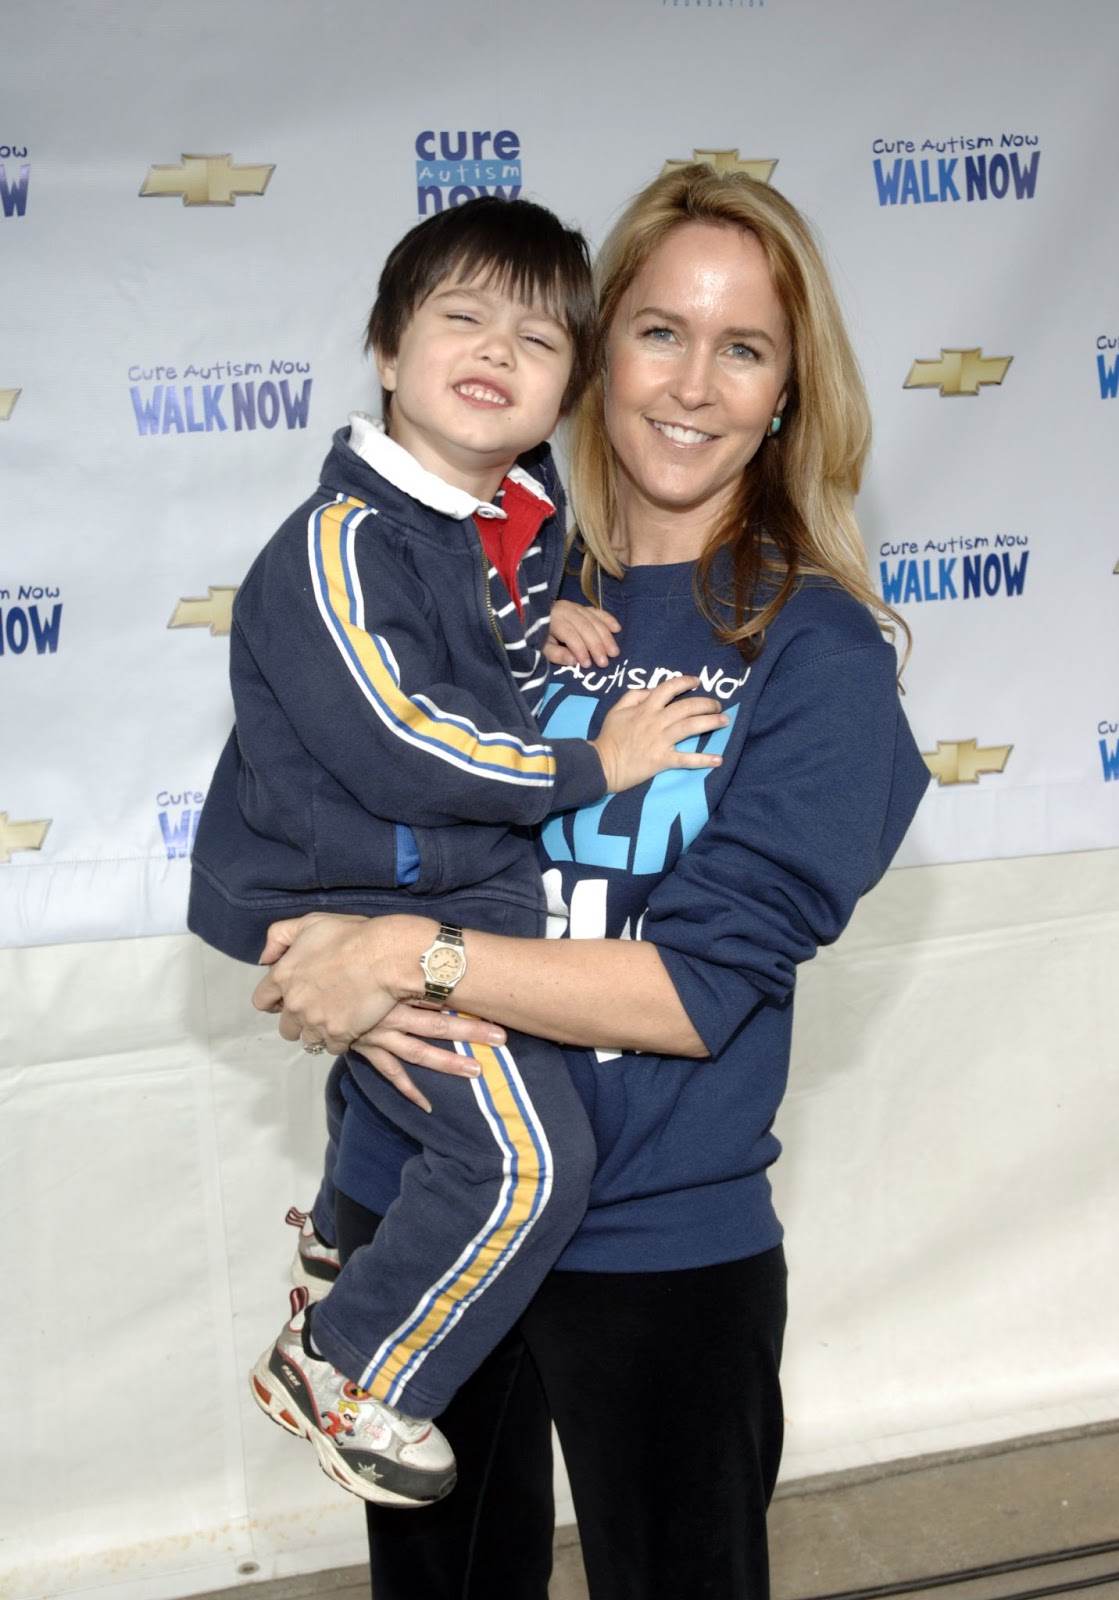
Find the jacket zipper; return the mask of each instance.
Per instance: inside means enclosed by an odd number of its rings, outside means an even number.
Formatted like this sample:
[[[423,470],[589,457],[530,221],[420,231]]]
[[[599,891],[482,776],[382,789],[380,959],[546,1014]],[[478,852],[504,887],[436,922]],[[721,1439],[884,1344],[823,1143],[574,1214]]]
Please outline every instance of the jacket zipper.
[[[481,538],[480,534],[476,534],[478,541],[478,551],[482,567],[482,581],[486,612],[496,640],[504,657],[505,651],[504,644],[493,608],[488,579],[489,564]]]

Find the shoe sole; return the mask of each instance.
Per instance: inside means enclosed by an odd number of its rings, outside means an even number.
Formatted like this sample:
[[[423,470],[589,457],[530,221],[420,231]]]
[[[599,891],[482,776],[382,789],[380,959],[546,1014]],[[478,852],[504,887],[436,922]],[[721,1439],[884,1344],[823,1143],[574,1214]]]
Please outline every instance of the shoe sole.
[[[270,1419],[295,1436],[306,1440],[314,1447],[321,1470],[332,1480],[355,1495],[369,1502],[404,1508],[420,1509],[445,1497],[455,1485],[456,1477],[454,1473],[438,1494],[423,1500],[404,1496],[370,1483],[350,1470],[331,1447],[325,1435],[311,1424],[282,1391],[277,1392],[268,1361],[272,1352],[268,1349],[255,1365],[250,1376],[250,1391],[255,1402]]]

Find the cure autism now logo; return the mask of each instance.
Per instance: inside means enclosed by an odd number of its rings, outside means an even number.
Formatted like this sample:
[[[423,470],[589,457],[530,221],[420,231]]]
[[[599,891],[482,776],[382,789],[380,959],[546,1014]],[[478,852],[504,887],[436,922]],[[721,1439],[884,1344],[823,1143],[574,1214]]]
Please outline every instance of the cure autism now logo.
[[[509,128],[495,131],[486,130],[423,130],[415,139],[417,202],[418,214],[423,217],[483,195],[512,199],[520,196],[522,180],[521,149],[519,136]]]
[[[134,364],[128,369],[129,393],[139,436],[268,430],[281,426],[291,430],[307,427],[313,384],[310,362],[275,358],[268,362],[219,360],[208,365]]]
[[[882,598],[890,605],[945,601],[1020,597],[1024,591],[1030,552],[1028,535],[1001,532],[992,537],[980,536],[881,543],[879,549]]]
[[[1034,133],[1002,132],[996,135],[956,135],[945,138],[875,138],[871,146],[874,182],[880,207],[947,203],[1034,199],[1040,162],[1040,137]]]

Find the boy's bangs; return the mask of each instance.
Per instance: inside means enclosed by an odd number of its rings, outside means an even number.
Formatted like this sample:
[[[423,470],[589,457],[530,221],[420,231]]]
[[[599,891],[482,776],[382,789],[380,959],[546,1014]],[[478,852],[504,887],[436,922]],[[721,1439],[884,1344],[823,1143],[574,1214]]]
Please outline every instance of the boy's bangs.
[[[570,321],[567,304],[570,297],[557,269],[549,270],[537,255],[528,260],[511,260],[506,250],[498,257],[481,250],[474,250],[463,254],[451,263],[445,282],[463,285],[475,285],[507,296],[525,307],[541,311],[566,326]]]

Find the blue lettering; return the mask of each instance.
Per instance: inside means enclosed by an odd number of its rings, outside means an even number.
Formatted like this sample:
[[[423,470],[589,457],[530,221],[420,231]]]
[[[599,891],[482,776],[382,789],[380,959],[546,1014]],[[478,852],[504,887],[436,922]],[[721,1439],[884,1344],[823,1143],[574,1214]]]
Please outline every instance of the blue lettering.
[[[421,217],[428,214],[427,202],[430,198],[432,202],[431,214],[435,214],[443,210],[443,199],[441,189],[435,185],[425,185],[417,187],[417,212]]]
[[[1012,153],[1010,160],[1016,198],[1034,198],[1040,153],[1036,150],[1024,168],[1017,153]]]
[[[887,604],[894,605],[901,603],[904,574],[907,564],[904,560],[897,563],[897,569],[895,573],[891,573],[887,562],[883,561],[880,564],[880,574],[883,597]]]
[[[278,420],[280,411],[280,398],[275,384],[268,379],[257,386],[256,400],[259,419],[265,428],[272,429]]]
[[[297,427],[306,428],[308,419],[309,405],[313,381],[312,379],[305,379],[298,398],[290,393],[287,378],[280,382],[280,391],[286,422],[289,429]]]
[[[965,177],[967,196],[969,202],[975,199],[987,200],[987,169],[985,156],[968,156],[965,160]]]
[[[1104,780],[1109,782],[1119,780],[1119,740],[1116,741],[1114,748],[1109,748],[1106,741],[1101,738],[1099,744]]]
[[[1103,355],[1099,354],[1097,358],[1101,398],[1116,398],[1119,393],[1119,354],[1109,366]]]
[[[904,173],[901,191],[901,205],[911,201],[915,203],[920,203],[921,198],[917,179],[916,166],[912,159],[907,159],[904,163]]]
[[[1010,179],[1010,170],[1007,158],[1000,153],[988,159],[988,178],[992,195],[998,199],[1004,198],[1009,189]]]
[[[628,860],[630,840],[628,836],[603,834],[599,826],[604,811],[614,797],[609,795],[593,807],[581,808],[574,813],[573,828],[574,859],[582,864],[615,868],[623,871]]]
[[[958,598],[953,576],[953,572],[956,562],[956,557],[948,558],[940,557],[938,562],[939,598],[944,599],[950,598],[954,599]]]
[[[1022,594],[1029,555],[1028,551],[1021,556],[1020,561],[1012,567],[1010,556],[1004,552],[1002,556],[1003,576],[1006,594],[1010,596],[1017,596]]]
[[[163,385],[156,385],[149,400],[144,400],[138,387],[133,385],[130,392],[139,433],[142,437],[147,434],[158,434],[162,409]]]
[[[899,190],[902,162],[900,158],[895,158],[891,172],[885,172],[882,162],[877,159],[873,162],[880,206],[898,204]]]
[[[946,159],[942,157],[938,161],[938,179],[941,199],[951,198],[958,201],[961,197],[955,183],[953,174],[958,162],[958,158]]]
[[[231,390],[233,399],[234,427],[235,431],[242,431],[243,427],[251,431],[256,428],[255,385],[251,383],[234,383]]]
[[[173,385],[168,385],[164,392],[164,406],[161,427],[161,431],[164,435],[173,429],[181,434],[185,431],[185,422],[179,402],[177,388]]]
[[[15,182],[8,184],[5,165],[0,165],[0,203],[5,217],[17,216],[21,217],[26,214],[26,208],[30,171],[30,164],[25,164],[20,167],[20,176]]]
[[[679,821],[682,836],[681,853],[689,847],[709,817],[705,788],[706,772],[677,769],[661,772],[652,781],[643,802],[631,869],[635,874],[656,873],[664,867],[672,831]],[[727,707],[728,726],[709,735],[703,747],[709,754],[723,754],[738,712],[738,706]],[[699,749],[699,738],[682,741],[678,748],[688,752]],[[576,859],[584,859],[577,847]]]
[[[62,608],[62,603],[54,605],[49,623],[40,619],[38,605],[32,605],[30,609],[31,623],[37,654],[49,653],[53,654],[57,651]]]
[[[0,652],[2,652],[5,639],[7,648],[14,654],[21,654],[26,650],[29,639],[29,629],[26,611],[21,607],[10,607],[3,619],[4,625],[0,640]]]
[[[220,409],[220,402],[224,389],[224,385],[212,386],[208,384],[203,387],[204,421],[205,431],[213,431],[215,427],[220,431],[226,431],[227,423]]]
[[[160,826],[168,860],[187,858],[193,845],[201,812],[196,810],[185,809],[181,812],[178,824],[174,823],[168,813],[164,811],[158,813]]]
[[[978,597],[981,592],[981,573],[982,557],[977,555],[963,557],[964,598]]]
[[[905,563],[907,570],[903,598],[905,602],[915,601],[920,602],[925,598],[921,585],[919,569],[916,562],[910,561]]]
[[[1016,150],[1008,160],[1005,155],[997,154],[989,158],[983,155],[969,156],[965,159],[966,196],[968,200],[986,200],[989,192],[995,199],[1002,199],[1008,194],[1012,181],[1016,198],[1034,198],[1041,151],[1035,151],[1024,165]]]
[[[550,684],[537,715],[542,733],[546,739],[587,738],[597,701],[590,696],[570,695],[545,719],[543,713],[545,707],[559,690],[559,684]],[[542,827],[541,838],[545,851],[552,860],[571,863],[573,857],[565,836],[562,816],[552,816]]]
[[[434,160],[436,154],[434,141],[435,137],[433,130],[425,130],[418,135],[415,144],[416,153],[422,160]]]
[[[7,651],[17,655],[24,653],[33,637],[37,655],[57,652],[62,609],[62,604],[54,605],[49,621],[40,616],[39,607],[33,604],[29,607],[9,606],[6,613],[0,612],[0,657]]]
[[[183,393],[183,397],[187,431],[192,432],[200,432],[205,431],[205,422],[201,419],[196,419],[194,415],[194,405],[193,400],[194,394],[193,385],[185,385]]]

